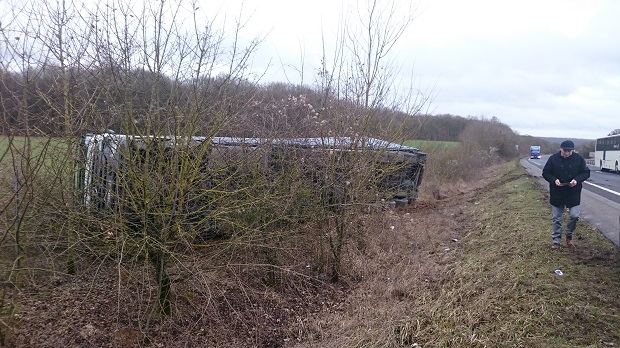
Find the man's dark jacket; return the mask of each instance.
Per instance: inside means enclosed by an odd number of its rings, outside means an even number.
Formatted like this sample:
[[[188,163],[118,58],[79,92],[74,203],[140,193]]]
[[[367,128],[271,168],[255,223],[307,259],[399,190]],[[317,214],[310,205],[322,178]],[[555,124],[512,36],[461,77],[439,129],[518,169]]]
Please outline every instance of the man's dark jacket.
[[[584,159],[577,153],[573,152],[568,158],[564,158],[560,151],[550,156],[543,169],[542,174],[544,179],[550,183],[550,204],[557,207],[571,207],[580,205],[580,201],[582,186],[582,182],[590,177],[590,171]],[[567,185],[563,186],[555,186],[555,179],[559,179],[561,183],[569,183],[572,179],[576,180],[577,184],[574,188]]]

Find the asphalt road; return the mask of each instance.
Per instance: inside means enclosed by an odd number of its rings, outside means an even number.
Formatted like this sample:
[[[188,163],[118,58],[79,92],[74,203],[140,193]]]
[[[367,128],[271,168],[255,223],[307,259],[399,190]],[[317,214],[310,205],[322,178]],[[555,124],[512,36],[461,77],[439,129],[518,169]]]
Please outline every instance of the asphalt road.
[[[591,176],[583,185],[581,204],[581,218],[596,228],[606,237],[618,247],[620,247],[620,175],[612,172],[601,172],[597,166],[590,165]],[[542,170],[549,156],[545,155],[542,159],[522,159],[520,162],[526,169],[530,175],[537,177],[542,186],[548,189],[548,182],[542,178]]]

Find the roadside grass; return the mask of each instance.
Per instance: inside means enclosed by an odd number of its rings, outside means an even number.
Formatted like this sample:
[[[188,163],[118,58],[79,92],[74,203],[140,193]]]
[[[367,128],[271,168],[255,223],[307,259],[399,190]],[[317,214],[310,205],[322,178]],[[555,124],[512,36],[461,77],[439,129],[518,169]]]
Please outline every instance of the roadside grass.
[[[446,335],[460,337],[460,344],[487,346],[563,347],[620,345],[620,261],[618,250],[595,229],[580,222],[577,228],[577,247],[551,251],[550,246],[550,211],[545,192],[535,180],[524,175],[519,175],[499,186],[481,193],[469,208],[473,223],[463,240],[462,255],[453,268],[457,280],[444,286],[445,300],[451,309],[448,313],[441,311],[442,330]],[[563,276],[556,275],[554,270],[562,270]],[[511,169],[516,174],[522,169]]]
[[[603,347],[620,345],[620,256],[618,250],[595,229],[580,221],[576,233],[576,248],[550,249],[551,214],[546,190],[515,161],[501,166],[483,187],[469,191],[464,190],[453,199],[434,202],[420,202],[415,208],[386,215],[374,236],[370,236],[366,248],[350,260],[352,277],[360,280],[340,310],[330,314],[323,313],[293,329],[304,333],[293,347]],[[564,275],[555,275],[558,268]]]
[[[342,282],[337,284],[322,283],[304,275],[314,267],[308,255],[297,255],[297,245],[314,245],[316,234],[303,232],[280,245],[296,262],[280,261],[288,265],[277,288],[264,286],[262,278],[265,274],[247,267],[258,260],[252,255],[238,254],[239,261],[247,257],[248,262],[232,262],[224,268],[231,273],[224,278],[202,266],[180,272],[175,287],[178,312],[174,317],[142,332],[125,321],[147,312],[151,296],[139,291],[153,291],[147,286],[138,291],[132,279],[148,279],[139,271],[104,269],[100,259],[84,263],[82,277],[40,278],[49,288],[24,289],[22,298],[16,342],[37,331],[36,339],[63,338],[92,326],[98,330],[89,339],[111,342],[115,328],[131,330],[156,342],[170,342],[167,346],[192,346],[191,342],[210,342],[204,346],[291,347],[605,347],[620,345],[620,255],[617,249],[595,229],[582,222],[578,224],[575,249],[550,250],[551,215],[546,190],[515,161],[479,171],[479,180],[472,182],[457,181],[438,185],[431,174],[426,177],[422,189],[441,192],[423,192],[415,203],[401,209],[387,209],[360,217],[366,233],[352,239],[343,260],[344,270]],[[51,318],[65,310],[74,314],[58,318],[56,327],[50,326]],[[7,322],[6,307],[0,306],[0,320]],[[206,255],[196,258],[196,264],[212,262]],[[50,298],[56,299],[42,309],[38,307]],[[126,299],[144,296],[143,302]],[[71,308],[78,295],[82,302]],[[555,269],[563,270],[562,277],[554,273]]]

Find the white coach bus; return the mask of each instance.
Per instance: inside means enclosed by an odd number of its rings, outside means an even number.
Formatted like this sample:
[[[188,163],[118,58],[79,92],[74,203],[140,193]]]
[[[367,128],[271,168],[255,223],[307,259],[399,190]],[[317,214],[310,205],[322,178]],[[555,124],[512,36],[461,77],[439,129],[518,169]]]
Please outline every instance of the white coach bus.
[[[603,171],[612,171],[619,172],[620,156],[620,129],[616,129],[607,136],[596,139],[595,160],[595,164]]]
[[[380,154],[378,158],[379,162],[388,162],[392,164],[399,164],[396,171],[385,177],[379,185],[395,194],[394,199],[404,200],[410,203],[417,198],[418,190],[421,183],[427,154],[415,148],[387,142],[379,139],[369,138],[353,141],[349,138],[307,138],[269,139],[218,137],[197,137],[185,138],[140,136],[109,133],[89,134],[82,137],[80,166],[76,174],[76,185],[82,192],[83,202],[89,207],[98,210],[113,207],[118,198],[119,178],[124,170],[127,158],[133,152],[142,151],[152,143],[158,143],[168,150],[193,148],[198,150],[203,145],[207,146],[207,152],[201,156],[204,162],[221,162],[240,152],[251,152],[254,157],[261,158],[272,168],[277,168],[284,157],[300,158],[309,156],[314,153],[319,155],[319,162],[326,155],[331,153],[365,149]],[[320,168],[311,168],[310,171],[320,171]],[[266,151],[256,151],[260,148],[266,149]]]

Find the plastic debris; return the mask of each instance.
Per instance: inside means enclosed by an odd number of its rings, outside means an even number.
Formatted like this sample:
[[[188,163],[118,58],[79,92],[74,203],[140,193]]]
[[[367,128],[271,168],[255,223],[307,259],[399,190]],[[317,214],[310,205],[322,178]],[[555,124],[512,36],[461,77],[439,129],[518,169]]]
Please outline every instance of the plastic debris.
[[[560,275],[561,276],[565,274],[559,269],[558,269],[554,271],[556,272],[555,273],[556,275]]]

